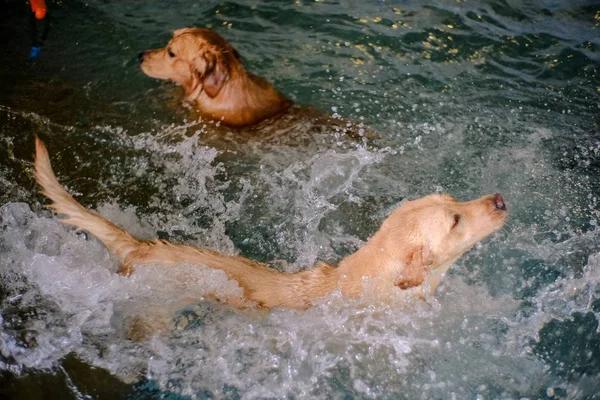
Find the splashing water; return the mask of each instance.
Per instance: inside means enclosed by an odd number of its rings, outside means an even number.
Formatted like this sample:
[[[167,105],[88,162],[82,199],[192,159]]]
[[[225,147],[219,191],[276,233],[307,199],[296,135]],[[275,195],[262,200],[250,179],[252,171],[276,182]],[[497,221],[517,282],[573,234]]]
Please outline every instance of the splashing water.
[[[0,67],[0,141],[0,163],[0,370],[17,398],[36,398],[37,378],[73,398],[310,398],[596,398],[600,392],[600,286],[598,89],[598,6],[592,2],[510,1],[363,3],[344,2],[206,3],[188,2],[92,2],[53,3],[54,27],[40,58],[29,65],[19,58],[20,43],[26,36],[19,2],[7,2],[0,35],[7,38]],[[431,304],[416,301],[373,305],[332,294],[307,311],[241,311],[210,300],[210,293],[239,294],[241,289],[221,272],[198,266],[144,267],[128,278],[117,275],[118,261],[94,238],[62,224],[46,210],[32,180],[33,133],[46,139],[58,177],[80,201],[142,239],[159,238],[253,258],[287,273],[302,270],[318,260],[334,263],[361,246],[399,202],[434,192],[448,192],[461,200],[501,191],[512,215],[504,229],[468,252],[446,276]],[[372,142],[352,141],[332,131],[313,135],[310,123],[295,120],[279,132],[237,133],[188,116],[176,87],[152,81],[140,73],[133,56],[139,51],[163,45],[172,30],[186,25],[206,26],[217,30],[237,47],[251,71],[269,78],[291,99],[351,118],[374,129],[380,137]]]

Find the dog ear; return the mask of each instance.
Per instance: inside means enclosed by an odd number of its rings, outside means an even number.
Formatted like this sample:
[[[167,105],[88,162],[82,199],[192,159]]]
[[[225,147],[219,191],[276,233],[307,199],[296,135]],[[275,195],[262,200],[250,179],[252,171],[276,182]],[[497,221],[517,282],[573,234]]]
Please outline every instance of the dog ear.
[[[417,246],[407,252],[404,262],[404,268],[393,284],[403,290],[421,285],[424,281],[426,272],[428,268],[432,263],[432,261],[430,253],[426,246]]]
[[[205,57],[206,61],[206,69],[203,78],[203,88],[207,95],[212,98],[216,97],[229,77],[229,69],[222,55],[207,54]]]

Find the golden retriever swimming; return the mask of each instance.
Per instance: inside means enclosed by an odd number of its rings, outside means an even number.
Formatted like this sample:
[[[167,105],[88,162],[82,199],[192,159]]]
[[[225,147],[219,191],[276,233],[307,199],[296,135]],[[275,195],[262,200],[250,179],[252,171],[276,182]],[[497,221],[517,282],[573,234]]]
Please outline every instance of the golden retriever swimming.
[[[54,202],[48,207],[67,217],[61,221],[88,231],[95,236],[122,261],[121,274],[133,273],[133,267],[149,264],[167,267],[186,263],[204,265],[211,268],[223,270],[229,278],[236,281],[243,290],[243,298],[230,298],[218,299],[240,307],[255,307],[267,309],[272,307],[307,308],[317,299],[338,290],[344,295],[358,297],[367,289],[381,298],[389,297],[395,291],[411,289],[410,293],[423,297],[433,294],[443,275],[458,257],[480,240],[501,228],[508,215],[506,206],[500,194],[489,195],[467,202],[458,202],[448,195],[431,195],[412,201],[405,202],[389,215],[380,228],[362,248],[342,260],[337,268],[321,262],[311,269],[292,274],[279,272],[264,265],[242,257],[226,255],[210,250],[169,243],[161,240],[151,241],[139,240],[98,214],[84,208],[62,187],[54,175],[46,148],[42,141],[36,138],[35,176],[45,195]]]
[[[140,53],[138,57],[143,72],[150,77],[175,82],[183,87],[186,101],[193,103],[201,114],[230,126],[241,127],[255,124],[265,119],[286,111],[293,103],[282,95],[268,82],[262,78],[247,72],[242,63],[240,55],[225,39],[215,32],[208,29],[198,28],[184,28],[175,31],[173,37],[165,47]]]
[[[184,28],[175,31],[172,38],[164,48],[145,51],[138,55],[142,71],[150,77],[175,82],[184,88],[185,100],[193,105],[200,115],[235,128],[249,127],[264,130],[263,121],[271,128],[268,132],[286,132],[298,124],[304,126],[310,120],[311,131],[318,132],[326,130],[342,133],[354,139],[372,139],[379,136],[368,127],[336,116],[331,116],[320,110],[311,107],[295,105],[291,101],[281,94],[266,80],[247,71],[237,50],[225,39],[216,32],[202,28]],[[253,128],[252,136],[257,134]]]

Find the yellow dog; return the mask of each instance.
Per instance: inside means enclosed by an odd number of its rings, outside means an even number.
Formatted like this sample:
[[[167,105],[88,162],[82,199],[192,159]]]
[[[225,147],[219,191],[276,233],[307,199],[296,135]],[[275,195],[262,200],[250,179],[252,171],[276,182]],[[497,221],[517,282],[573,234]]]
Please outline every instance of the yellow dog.
[[[314,268],[293,274],[281,273],[262,264],[242,257],[223,254],[210,250],[175,244],[160,240],[152,241],[139,240],[98,214],[84,208],[62,187],[54,175],[46,148],[42,141],[36,138],[35,174],[44,194],[53,201],[51,208],[67,217],[62,222],[87,230],[98,238],[111,251],[119,257],[123,264],[121,273],[128,274],[133,272],[133,267],[147,264],[160,265],[166,267],[187,263],[204,265],[211,268],[223,270],[229,278],[236,281],[243,290],[243,297],[219,299],[237,306],[266,308],[279,307],[304,309],[311,306],[315,300],[337,290],[347,296],[358,297],[367,288],[376,292],[378,297],[391,295],[395,291],[417,288],[409,291],[421,297],[433,294],[443,275],[460,256],[477,242],[501,228],[507,217],[507,208],[500,194],[489,195],[467,202],[458,202],[448,195],[431,195],[412,201],[405,202],[389,215],[380,228],[361,249],[343,259],[337,267],[318,262]]]

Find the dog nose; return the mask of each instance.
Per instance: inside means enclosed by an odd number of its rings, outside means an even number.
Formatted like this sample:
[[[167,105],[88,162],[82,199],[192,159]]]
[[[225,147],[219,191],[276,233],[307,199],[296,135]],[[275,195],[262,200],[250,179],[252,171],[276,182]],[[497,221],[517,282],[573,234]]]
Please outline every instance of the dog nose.
[[[496,208],[502,210],[506,210],[507,208],[502,197],[499,193],[496,193],[493,199],[495,204]]]
[[[141,63],[145,60],[144,59],[145,52],[140,52],[137,57],[139,62]]]

